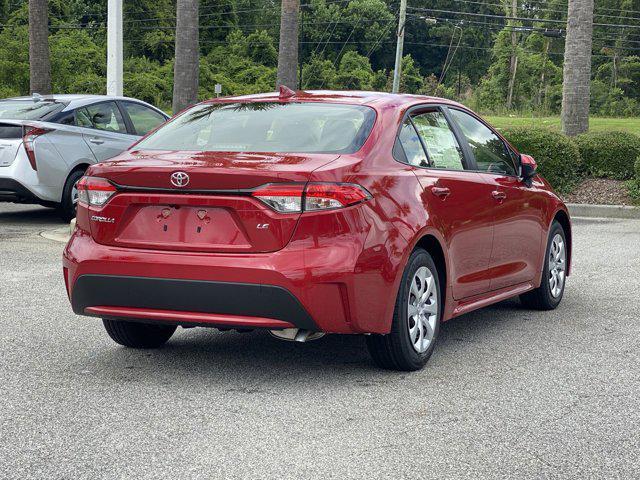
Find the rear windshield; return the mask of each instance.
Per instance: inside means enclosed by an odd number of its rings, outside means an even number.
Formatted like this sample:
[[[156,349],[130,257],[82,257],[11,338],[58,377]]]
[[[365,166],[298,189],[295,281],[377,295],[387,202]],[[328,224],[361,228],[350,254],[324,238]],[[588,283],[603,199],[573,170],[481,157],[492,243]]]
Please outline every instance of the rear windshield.
[[[23,131],[21,126],[8,125],[4,124],[0,124],[0,139],[18,139],[23,137]]]
[[[230,104],[212,103],[198,105],[164,126],[136,145],[136,149],[147,150],[225,151],[230,152],[298,153],[353,153],[361,148],[369,134],[375,119],[375,111],[369,107],[350,105],[318,103],[289,103],[255,102]]]
[[[45,100],[37,101],[30,100],[6,100],[0,101],[0,119],[29,120],[42,120],[51,114],[62,110],[65,106],[65,104],[58,102]]]

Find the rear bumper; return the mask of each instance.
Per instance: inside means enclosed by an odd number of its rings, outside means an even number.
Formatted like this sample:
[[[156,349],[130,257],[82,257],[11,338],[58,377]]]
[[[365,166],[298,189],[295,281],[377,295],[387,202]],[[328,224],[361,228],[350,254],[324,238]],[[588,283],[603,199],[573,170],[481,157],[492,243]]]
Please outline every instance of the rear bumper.
[[[374,322],[384,318],[389,289],[382,271],[363,270],[357,263],[363,248],[351,239],[335,239],[314,249],[306,242],[302,245],[291,244],[280,251],[266,254],[221,254],[134,249],[97,244],[86,231],[77,227],[63,253],[65,283],[75,314],[106,318],[126,318],[147,322],[156,320],[219,327],[280,329],[295,327],[330,333],[383,333],[384,324]]]
[[[78,277],[73,287],[72,306],[75,313],[110,318],[128,318],[144,320],[160,320],[188,324],[197,324],[209,326],[237,326],[271,328],[275,329],[296,327],[317,332],[318,327],[296,297],[283,287],[269,285],[160,278],[86,274]]]
[[[22,148],[10,165],[0,167],[0,202],[5,201],[19,203],[41,204],[47,206],[53,206],[60,201],[63,185],[65,180],[66,166],[62,161],[55,165],[56,169],[51,169],[48,165],[44,165],[37,171],[32,168]],[[41,174],[46,181],[47,185],[40,179]],[[59,174],[60,180],[55,176]],[[62,166],[62,170],[57,170]]]
[[[10,178],[0,178],[0,202],[31,203],[39,203],[42,201],[28,189],[17,181]]]

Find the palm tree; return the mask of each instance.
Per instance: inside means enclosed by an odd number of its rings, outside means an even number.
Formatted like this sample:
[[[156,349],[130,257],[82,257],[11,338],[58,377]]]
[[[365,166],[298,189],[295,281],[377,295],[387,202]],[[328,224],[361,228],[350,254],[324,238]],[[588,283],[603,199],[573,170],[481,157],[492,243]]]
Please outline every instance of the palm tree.
[[[199,80],[199,9],[198,0],[177,0],[175,51],[174,72],[173,103],[173,112],[177,113],[197,101]]]
[[[298,54],[298,20],[300,4],[300,0],[282,0],[281,9],[281,20],[278,59],[278,64],[276,88],[282,84],[294,90],[298,88],[297,74]]]
[[[570,137],[588,131],[589,115],[591,69],[594,0],[568,0],[568,18],[564,57],[562,111],[561,116],[563,132]]]
[[[49,33],[48,20],[48,0],[29,0],[29,49],[30,71],[30,93],[51,94],[51,73],[50,56],[48,38]]]

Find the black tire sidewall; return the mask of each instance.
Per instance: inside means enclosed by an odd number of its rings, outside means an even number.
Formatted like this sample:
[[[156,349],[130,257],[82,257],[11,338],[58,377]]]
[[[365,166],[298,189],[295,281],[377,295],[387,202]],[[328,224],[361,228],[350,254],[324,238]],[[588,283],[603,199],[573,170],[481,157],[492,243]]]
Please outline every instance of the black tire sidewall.
[[[403,358],[410,365],[406,365],[411,369],[419,369],[425,364],[431,355],[436,345],[439,333],[443,308],[442,292],[439,273],[435,264],[431,256],[424,250],[420,249],[413,252],[403,275],[401,286],[399,290],[394,317],[392,334],[396,336]],[[436,282],[438,297],[438,316],[434,330],[433,340],[425,352],[419,353],[414,349],[410,339],[408,321],[407,323],[408,311],[408,303],[410,284],[416,271],[422,266],[426,266],[431,272]]]
[[[73,203],[73,199],[71,197],[74,184],[84,176],[85,170],[76,170],[69,175],[66,181],[63,189],[61,201],[59,209],[62,217],[67,221],[69,221],[75,217],[75,207]]]

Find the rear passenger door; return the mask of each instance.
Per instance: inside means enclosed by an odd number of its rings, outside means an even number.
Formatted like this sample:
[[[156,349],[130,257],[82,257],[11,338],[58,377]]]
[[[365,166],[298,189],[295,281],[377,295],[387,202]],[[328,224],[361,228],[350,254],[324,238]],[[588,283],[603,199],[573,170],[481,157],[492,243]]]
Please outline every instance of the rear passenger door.
[[[545,226],[541,223],[544,198],[536,192],[535,187],[525,185],[519,176],[520,166],[516,157],[499,135],[477,117],[461,109],[449,108],[450,114],[464,135],[474,158],[475,168],[486,184],[490,186],[491,206],[494,228],[494,238],[490,262],[491,274],[491,291],[515,285],[533,280],[541,265],[541,250]]]
[[[98,161],[106,160],[115,156],[127,149],[136,141],[138,137],[130,133],[123,115],[115,101],[106,101],[85,106],[76,109],[75,117],[76,125],[86,129],[82,134]]]
[[[402,148],[398,149],[404,157],[404,161],[414,167],[414,172],[423,188],[422,201],[432,223],[444,235],[450,260],[449,273],[453,297],[459,299],[483,293],[489,290],[490,285],[488,271],[492,245],[493,229],[491,222],[492,201],[489,187],[476,172],[468,170],[467,154],[444,110],[437,106],[427,106],[412,109],[405,119],[400,131],[398,140]]]

